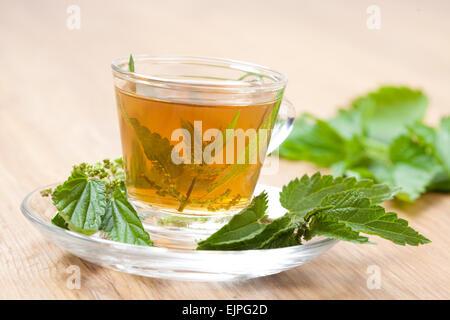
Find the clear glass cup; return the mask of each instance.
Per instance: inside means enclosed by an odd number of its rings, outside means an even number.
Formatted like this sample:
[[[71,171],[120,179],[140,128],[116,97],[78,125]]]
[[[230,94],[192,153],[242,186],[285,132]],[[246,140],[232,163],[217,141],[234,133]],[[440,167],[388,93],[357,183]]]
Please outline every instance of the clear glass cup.
[[[264,67],[244,62],[223,59],[191,57],[154,57],[134,56],[134,70],[130,69],[128,58],[116,59],[112,64],[128,196],[143,218],[144,225],[150,230],[153,240],[168,246],[186,247],[186,243],[205,238],[250,202],[266,155],[276,149],[291,131],[295,114],[293,106],[282,97],[288,79],[282,74]]]

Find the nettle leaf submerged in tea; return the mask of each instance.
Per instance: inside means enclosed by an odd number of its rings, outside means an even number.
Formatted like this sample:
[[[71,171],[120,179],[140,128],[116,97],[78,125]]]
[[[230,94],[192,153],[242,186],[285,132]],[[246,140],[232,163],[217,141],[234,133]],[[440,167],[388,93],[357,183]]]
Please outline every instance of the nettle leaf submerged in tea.
[[[277,116],[283,93],[281,89],[273,96],[273,100],[259,104],[241,106],[220,105],[216,103],[201,105],[190,103],[192,94],[183,91],[177,101],[160,99],[154,89],[142,83],[130,82],[116,87],[116,98],[119,114],[119,118],[129,190],[133,198],[156,207],[167,208],[181,212],[192,210],[199,211],[227,211],[240,209],[249,202],[265,157],[271,129]],[[129,70],[139,72],[132,56],[129,63]]]
[[[225,120],[220,119],[215,116],[219,129],[213,129],[211,123],[205,121],[205,132],[202,132],[202,121],[191,121],[191,111],[185,113],[185,118],[176,111],[195,108],[195,106],[167,103],[131,96],[126,93],[118,92],[117,100],[126,160],[129,186],[134,197],[157,207],[169,207],[180,212],[185,210],[210,211],[227,211],[231,208],[240,209],[249,201],[265,155],[272,125],[268,122],[277,111],[275,102],[260,106],[256,106],[250,111],[237,107],[217,107],[219,112],[223,112]],[[144,117],[138,111],[145,105],[147,109],[162,110],[170,118],[179,118],[179,123],[168,126],[162,126],[150,116]],[[210,110],[210,115],[202,115],[206,120],[216,112],[215,108],[204,108]],[[240,120],[246,130],[237,127]],[[256,153],[255,161],[251,161]],[[231,155],[231,161],[227,158]]]

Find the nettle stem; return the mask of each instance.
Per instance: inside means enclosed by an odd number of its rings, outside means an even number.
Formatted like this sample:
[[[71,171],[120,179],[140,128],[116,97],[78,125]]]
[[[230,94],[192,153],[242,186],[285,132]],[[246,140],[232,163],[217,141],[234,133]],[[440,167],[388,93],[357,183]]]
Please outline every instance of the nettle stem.
[[[181,201],[179,208],[177,210],[180,212],[182,212],[187,204],[190,196],[193,190],[197,177],[194,177],[190,185],[186,194],[186,195],[185,199]]]

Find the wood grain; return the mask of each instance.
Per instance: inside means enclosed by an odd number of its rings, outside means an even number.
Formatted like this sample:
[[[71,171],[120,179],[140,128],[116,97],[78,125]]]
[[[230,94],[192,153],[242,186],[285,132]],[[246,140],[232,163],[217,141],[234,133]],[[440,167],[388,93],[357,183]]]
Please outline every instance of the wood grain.
[[[109,62],[114,58],[132,53],[147,53],[155,55],[180,54],[227,57],[267,65],[287,74],[290,80],[287,94],[300,111],[307,111],[326,118],[353,96],[386,83],[405,84],[424,89],[431,98],[426,120],[435,125],[442,116],[450,114],[450,41],[449,1],[376,1],[381,10],[381,30],[369,30],[366,25],[368,1],[240,1],[238,5],[229,1],[80,1],[19,1],[0,2],[1,75],[0,80],[0,298],[93,299],[344,299],[450,299],[450,279],[448,239],[450,196],[435,194],[425,195],[413,205],[401,207],[394,203],[387,204],[434,242],[422,247],[401,247],[382,240],[375,246],[340,243],[318,259],[288,272],[244,282],[226,283],[195,283],[150,279],[108,270],[86,262],[64,252],[44,238],[20,213],[19,205],[26,193],[40,186],[64,179],[74,163],[111,157],[121,153]],[[280,186],[294,177],[317,169],[308,164],[282,161],[278,175],[263,175],[260,181]],[[81,30],[69,30],[66,26],[67,6],[75,3],[81,7]],[[80,266],[82,276],[80,289],[68,289],[66,268],[71,265]],[[372,265],[380,266],[382,278],[380,290],[369,290],[367,268]]]

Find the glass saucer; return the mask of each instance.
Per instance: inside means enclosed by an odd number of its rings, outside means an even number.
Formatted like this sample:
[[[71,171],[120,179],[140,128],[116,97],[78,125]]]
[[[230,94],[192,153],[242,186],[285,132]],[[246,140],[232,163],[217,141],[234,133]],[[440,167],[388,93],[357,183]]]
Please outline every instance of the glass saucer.
[[[190,249],[176,249],[159,246],[151,247],[132,245],[106,240],[97,235],[87,236],[63,229],[53,225],[50,220],[57,212],[50,199],[41,197],[40,190],[57,185],[43,187],[27,195],[21,205],[22,212],[44,235],[58,246],[79,257],[90,262],[112,269],[142,276],[178,280],[203,281],[219,281],[242,280],[278,273],[298,266],[314,258],[332,247],[338,241],[331,239],[314,239],[302,245],[276,249],[232,251],[198,251]],[[269,216],[274,218],[285,213],[278,201],[280,189],[270,186],[258,185],[255,193],[266,190],[269,196]]]

